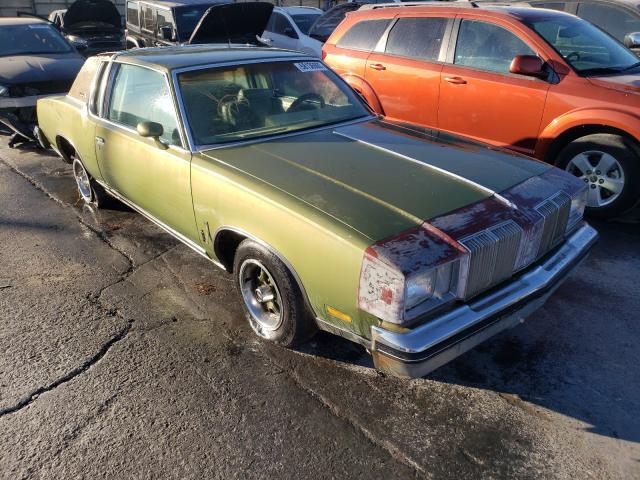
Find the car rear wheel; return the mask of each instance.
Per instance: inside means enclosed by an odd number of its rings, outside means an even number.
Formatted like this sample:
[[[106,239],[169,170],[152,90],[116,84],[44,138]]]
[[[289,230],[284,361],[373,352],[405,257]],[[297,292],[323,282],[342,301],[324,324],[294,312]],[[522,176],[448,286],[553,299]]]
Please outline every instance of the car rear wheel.
[[[98,208],[102,208],[108,205],[110,198],[106,192],[90,175],[87,171],[79,158],[74,157],[72,163],[73,173],[80,197],[87,203],[95,205]]]
[[[638,198],[640,187],[640,153],[637,146],[630,141],[619,135],[609,134],[595,134],[580,138],[572,142],[561,151],[558,158],[557,166],[573,174],[584,181],[588,186],[587,201],[587,214],[593,217],[602,218],[608,218],[619,214],[632,207]]]
[[[234,262],[234,273],[243,302],[245,314],[253,330],[261,337],[287,347],[301,343],[309,338],[315,331],[315,323],[309,313],[297,282],[285,264],[272,252],[260,243],[247,239],[239,245]]]

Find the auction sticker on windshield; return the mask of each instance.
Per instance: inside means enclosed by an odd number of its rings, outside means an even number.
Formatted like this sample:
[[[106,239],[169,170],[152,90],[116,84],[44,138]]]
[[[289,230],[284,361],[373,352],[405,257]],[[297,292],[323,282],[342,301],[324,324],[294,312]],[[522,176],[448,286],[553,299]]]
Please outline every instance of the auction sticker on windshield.
[[[321,62],[317,62],[311,61],[313,62],[304,62],[294,63],[295,66],[299,71],[304,72],[322,71],[326,71],[327,69]]]

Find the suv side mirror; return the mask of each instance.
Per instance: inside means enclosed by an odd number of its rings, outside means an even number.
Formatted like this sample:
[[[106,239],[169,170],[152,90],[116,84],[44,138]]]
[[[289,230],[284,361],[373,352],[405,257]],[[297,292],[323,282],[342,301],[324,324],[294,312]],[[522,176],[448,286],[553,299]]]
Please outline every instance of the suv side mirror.
[[[284,34],[285,35],[291,38],[296,39],[298,38],[298,36],[292,27],[286,27],[283,32]]]
[[[166,41],[173,41],[174,39],[174,31],[172,27],[167,25],[160,27],[159,31],[160,35],[161,38]]]
[[[156,143],[159,147],[163,149],[167,149],[169,147],[159,139],[164,134],[163,127],[160,123],[148,121],[144,121],[137,124],[137,130],[138,134],[142,137],[154,139]]]
[[[518,55],[512,60],[509,71],[511,73],[528,76],[541,78],[546,76],[546,72],[544,70],[544,61],[536,55]]]
[[[624,38],[624,44],[627,48],[632,49],[636,49],[640,48],[640,32],[631,32],[633,33],[628,33]]]

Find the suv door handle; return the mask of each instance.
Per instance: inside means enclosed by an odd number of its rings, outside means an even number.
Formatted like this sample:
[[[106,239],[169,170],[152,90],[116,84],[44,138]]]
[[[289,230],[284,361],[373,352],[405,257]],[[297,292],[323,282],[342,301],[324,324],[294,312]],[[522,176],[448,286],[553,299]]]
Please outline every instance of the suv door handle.
[[[95,140],[96,144],[100,146],[102,146],[106,143],[105,142],[104,138],[97,136],[96,135]]]
[[[444,80],[452,84],[460,85],[468,83],[467,82],[467,81],[460,77],[455,76],[453,77],[445,77]]]
[[[383,64],[377,63],[372,63],[374,64],[369,64],[369,67],[375,70],[382,71],[382,70],[386,70],[386,68]]]

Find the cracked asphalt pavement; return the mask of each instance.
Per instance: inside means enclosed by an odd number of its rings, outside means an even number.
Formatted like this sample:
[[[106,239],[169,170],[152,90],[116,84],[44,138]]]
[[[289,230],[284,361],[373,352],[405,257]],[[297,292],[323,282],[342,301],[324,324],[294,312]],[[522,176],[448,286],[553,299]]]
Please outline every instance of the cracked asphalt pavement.
[[[327,334],[319,334],[300,350],[286,350],[257,339],[246,324],[230,277],[124,206],[97,212],[79,202],[69,166],[49,154],[29,149],[10,150],[2,138],[0,145],[0,478],[35,478],[517,478],[606,479],[640,478],[640,331],[639,318],[640,226],[597,222],[602,238],[591,256],[544,307],[520,327],[500,335],[423,379],[407,380],[378,375],[363,348]]]

